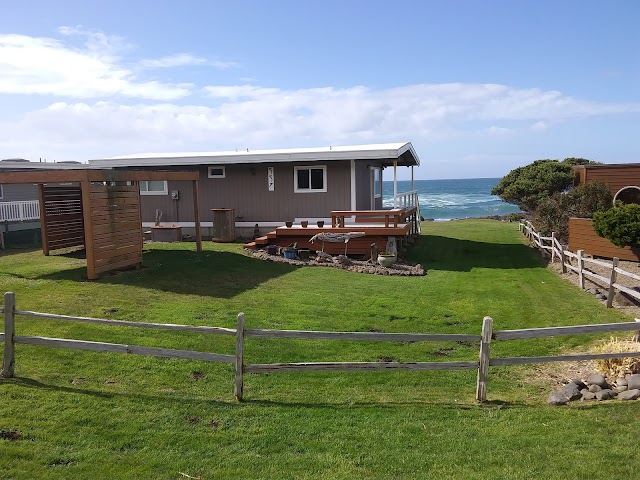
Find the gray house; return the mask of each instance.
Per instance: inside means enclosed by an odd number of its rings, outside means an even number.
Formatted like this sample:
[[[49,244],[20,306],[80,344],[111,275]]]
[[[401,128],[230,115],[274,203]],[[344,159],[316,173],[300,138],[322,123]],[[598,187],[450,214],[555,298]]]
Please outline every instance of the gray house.
[[[200,217],[204,227],[212,227],[212,209],[223,208],[234,209],[236,231],[241,234],[252,233],[256,223],[262,230],[282,226],[287,221],[330,219],[330,212],[336,210],[374,210],[382,208],[382,178],[390,174],[395,181],[398,167],[409,167],[413,179],[413,166],[419,166],[419,158],[410,142],[386,144],[275,150],[130,155],[89,161],[91,167],[122,169],[147,169],[171,171],[197,170],[200,174]],[[141,182],[143,227],[154,225],[158,209],[162,212],[162,223],[191,228],[195,227],[192,197],[192,182],[168,181]],[[394,188],[394,203],[406,207],[415,206],[417,199],[415,192],[399,192]]]

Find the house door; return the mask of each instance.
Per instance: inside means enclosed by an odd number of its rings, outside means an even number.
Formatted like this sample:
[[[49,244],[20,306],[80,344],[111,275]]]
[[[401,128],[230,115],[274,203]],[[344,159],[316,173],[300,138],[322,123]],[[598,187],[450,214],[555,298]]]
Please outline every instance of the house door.
[[[382,171],[380,167],[370,167],[370,191],[371,197],[370,208],[374,210],[382,208]]]

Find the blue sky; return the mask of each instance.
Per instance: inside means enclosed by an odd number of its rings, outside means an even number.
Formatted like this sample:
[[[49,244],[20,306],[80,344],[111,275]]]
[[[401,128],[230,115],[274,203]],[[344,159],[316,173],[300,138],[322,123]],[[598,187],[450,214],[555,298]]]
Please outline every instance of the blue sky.
[[[640,3],[635,0],[601,1],[335,1],[212,1],[166,2],[134,1],[85,2],[24,0],[3,5],[0,21],[0,157],[46,158],[50,160],[80,160],[144,152],[193,151],[276,148],[412,141],[422,161],[416,178],[496,177],[539,158],[585,157],[608,163],[640,162]]]

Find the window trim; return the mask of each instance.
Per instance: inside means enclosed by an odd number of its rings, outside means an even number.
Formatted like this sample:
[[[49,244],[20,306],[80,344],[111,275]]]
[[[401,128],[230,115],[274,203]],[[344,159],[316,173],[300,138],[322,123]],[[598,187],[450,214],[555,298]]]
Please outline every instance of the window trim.
[[[3,199],[4,197],[4,193],[3,186],[4,185],[0,184],[0,199]]]
[[[327,193],[327,165],[301,165],[299,166],[294,166],[293,185],[294,183],[294,193]],[[307,170],[311,171],[311,169],[318,169],[323,171],[323,189],[311,189],[311,178],[309,183],[310,187],[308,189],[298,188],[298,170]]]
[[[148,180],[141,180],[139,185],[140,189],[140,195],[159,196],[164,195],[168,195],[168,183],[165,179],[163,182],[163,189],[162,191],[156,190],[151,190],[153,191],[144,190],[144,192],[141,188],[143,182],[147,182],[147,189],[148,187]]]
[[[207,172],[208,174],[208,178],[214,178],[212,179],[221,178],[226,178],[226,170],[224,165],[211,165],[213,166],[208,166]],[[222,175],[213,175],[211,172],[212,169],[222,169]]]
[[[382,179],[382,168],[380,167],[369,167],[371,168],[372,182],[372,188],[373,198],[377,199],[378,198],[382,198],[382,186],[383,188]],[[379,171],[379,180],[378,180],[380,188],[378,193],[376,194],[375,190],[376,184],[375,175],[375,171]]]

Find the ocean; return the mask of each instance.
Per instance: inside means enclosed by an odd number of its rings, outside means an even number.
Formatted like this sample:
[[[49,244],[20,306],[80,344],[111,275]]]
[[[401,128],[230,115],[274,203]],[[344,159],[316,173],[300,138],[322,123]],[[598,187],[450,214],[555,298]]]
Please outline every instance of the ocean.
[[[414,180],[414,188],[418,191],[421,215],[425,218],[443,221],[454,219],[481,217],[519,212],[518,207],[504,202],[497,196],[491,195],[491,190],[499,182],[500,178],[483,178],[477,179],[423,180]],[[383,181],[383,206],[388,207],[393,207],[393,181]],[[411,181],[398,181],[398,193],[411,191]]]

